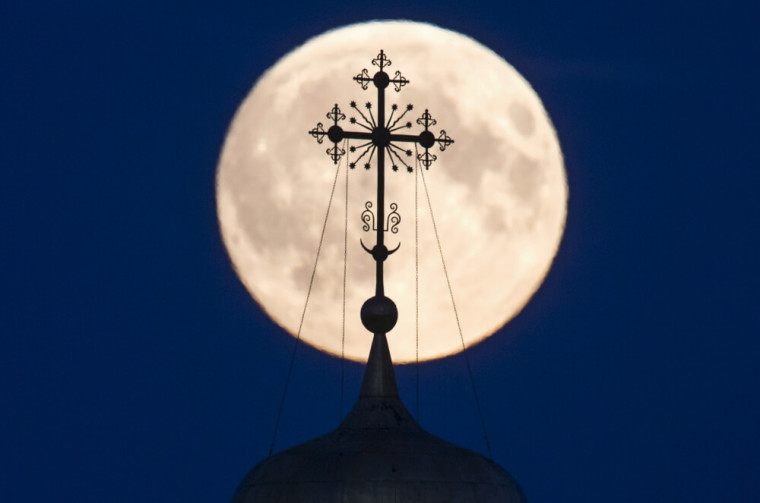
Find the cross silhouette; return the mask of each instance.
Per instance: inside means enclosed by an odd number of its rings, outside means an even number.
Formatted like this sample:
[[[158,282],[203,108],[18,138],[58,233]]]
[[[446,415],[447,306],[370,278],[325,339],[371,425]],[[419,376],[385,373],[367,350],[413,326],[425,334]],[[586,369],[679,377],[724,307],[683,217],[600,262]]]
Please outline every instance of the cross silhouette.
[[[383,261],[399,247],[391,251],[384,246],[384,219],[385,153],[391,161],[393,171],[398,171],[400,164],[406,167],[408,172],[414,172],[412,166],[405,161],[404,157],[413,157],[412,149],[399,147],[398,143],[415,144],[424,148],[424,152],[417,154],[416,158],[427,170],[438,157],[429,151],[437,144],[442,151],[455,142],[442,129],[438,137],[429,129],[437,123],[427,109],[416,122],[425,129],[417,135],[396,133],[401,130],[412,128],[412,122],[402,122],[404,118],[414,107],[410,104],[394,118],[398,111],[398,106],[394,104],[390,108],[390,113],[386,121],[385,91],[392,83],[397,93],[410,82],[397,70],[392,79],[385,70],[392,63],[381,49],[379,54],[371,63],[380,68],[371,78],[366,68],[353,78],[365,91],[371,82],[377,89],[377,119],[373,113],[372,102],[365,103],[366,115],[353,100],[349,106],[358,113],[360,120],[352,116],[349,120],[350,124],[356,125],[364,130],[346,131],[338,123],[347,118],[336,103],[326,115],[333,123],[326,131],[322,122],[308,132],[321,144],[326,136],[334,145],[325,151],[336,165],[345,153],[345,149],[338,145],[345,140],[365,140],[361,145],[348,147],[351,153],[361,150],[361,154],[348,166],[353,169],[357,163],[366,157],[364,164],[365,169],[370,169],[372,158],[377,154],[377,232],[377,244],[370,250],[362,244],[365,250],[373,256],[377,265],[376,297],[383,297]]]

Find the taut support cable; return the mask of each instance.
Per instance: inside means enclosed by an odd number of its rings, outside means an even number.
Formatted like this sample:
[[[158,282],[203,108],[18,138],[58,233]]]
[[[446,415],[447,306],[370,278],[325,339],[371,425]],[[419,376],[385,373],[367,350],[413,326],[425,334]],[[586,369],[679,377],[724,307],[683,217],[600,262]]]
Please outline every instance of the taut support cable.
[[[291,378],[294,361],[303,326],[305,315],[308,305],[323,243],[327,224],[340,169],[340,164],[337,164],[335,175],[325,216],[313,268],[300,320],[298,329],[292,350],[284,387],[276,418],[272,439],[269,450],[269,457],[273,453],[276,437],[278,432],[285,401]]]
[[[423,170],[418,170],[421,175],[433,226],[442,265],[456,320],[459,335],[462,346],[462,350],[466,364],[473,395],[480,421],[484,440],[489,458],[493,458],[485,422],[476,387],[471,365],[464,340],[459,316],[454,297],[438,232],[434,216],[432,205]]]
[[[415,193],[414,200],[415,222],[415,359],[416,381],[416,420],[420,421],[419,405],[420,399],[419,353],[419,228],[418,205],[418,183],[420,170],[419,167],[419,161],[417,161],[417,169],[415,173]]]
[[[348,248],[347,239],[348,217],[349,185],[348,153],[346,157],[345,182],[344,228],[344,250],[342,308],[342,333],[341,356],[341,378],[340,401],[340,410],[339,421],[342,421],[343,417],[345,373],[345,347],[346,325],[346,299],[347,277],[347,252]],[[349,142],[346,139],[344,146]]]

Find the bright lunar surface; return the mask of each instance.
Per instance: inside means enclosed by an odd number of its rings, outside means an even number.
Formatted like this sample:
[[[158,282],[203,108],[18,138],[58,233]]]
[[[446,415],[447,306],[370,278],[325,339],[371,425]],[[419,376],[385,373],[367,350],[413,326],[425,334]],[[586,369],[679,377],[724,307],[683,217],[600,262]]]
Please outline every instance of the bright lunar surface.
[[[466,346],[470,346],[491,335],[520,311],[542,282],[551,265],[564,230],[568,192],[562,156],[554,128],[532,87],[498,55],[467,36],[426,24],[407,22],[370,22],[334,30],[313,39],[281,59],[261,77],[235,114],[221,153],[217,175],[217,205],[222,235],[235,269],[251,295],[276,322],[293,335],[298,331],[333,184],[337,181],[312,291],[301,330],[301,340],[331,354],[366,362],[372,337],[362,325],[358,313],[363,302],[374,294],[375,262],[360,246],[360,238],[370,249],[375,243],[375,232],[363,232],[361,216],[366,200],[376,204],[377,167],[373,158],[371,169],[347,170],[346,155],[336,167],[325,151],[334,145],[327,139],[320,145],[307,133],[320,122],[327,128],[333,123],[325,116],[336,103],[347,117],[358,116],[348,103],[377,103],[377,90],[371,83],[366,91],[352,79],[366,68],[371,76],[379,69],[371,63],[382,48],[392,64],[386,73],[400,72],[410,82],[397,93],[392,85],[385,90],[387,116],[393,103],[402,111],[410,103],[415,109],[406,116],[414,125],[397,133],[417,135],[424,129],[415,122],[427,108],[438,124],[431,128],[436,137],[442,129],[456,142],[443,152],[433,147],[437,159],[424,174]],[[420,361],[438,358],[463,350],[427,203],[422,178],[418,178],[419,330],[416,337],[415,270],[415,173],[393,172],[386,154],[386,210],[396,202],[401,219],[397,233],[386,232],[385,243],[391,250],[400,242],[400,249],[385,262],[385,292],[398,306],[399,320],[387,337],[395,363],[406,363]],[[348,170],[348,233],[345,332],[343,326],[344,227]],[[346,130],[361,130],[346,120],[339,124]],[[356,146],[364,141],[350,140]]]

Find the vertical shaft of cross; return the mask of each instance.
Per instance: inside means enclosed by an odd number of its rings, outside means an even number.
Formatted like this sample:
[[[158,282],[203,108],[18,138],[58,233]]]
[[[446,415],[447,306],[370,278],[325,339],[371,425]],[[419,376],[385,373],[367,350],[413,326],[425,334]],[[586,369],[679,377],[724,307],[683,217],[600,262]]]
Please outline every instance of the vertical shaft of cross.
[[[385,176],[384,155],[385,147],[381,146],[378,148],[377,169],[377,244],[378,250],[383,250],[384,244],[384,238],[385,216],[384,217]],[[384,296],[384,272],[383,265],[387,254],[382,254],[375,254],[374,258],[376,262],[376,296]],[[385,128],[385,86],[378,86],[378,111],[377,128]]]

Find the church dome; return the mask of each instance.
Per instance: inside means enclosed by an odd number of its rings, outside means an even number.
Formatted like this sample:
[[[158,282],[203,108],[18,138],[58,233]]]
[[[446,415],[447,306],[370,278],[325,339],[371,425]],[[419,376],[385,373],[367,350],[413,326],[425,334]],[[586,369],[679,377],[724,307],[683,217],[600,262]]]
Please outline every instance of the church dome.
[[[399,398],[385,334],[377,333],[374,338],[359,398],[355,406],[338,428],[327,434],[269,457],[251,470],[241,483],[234,496],[233,503],[429,503],[487,503],[522,503],[526,500],[518,484],[508,472],[484,456],[445,441],[423,430],[407,410]]]

